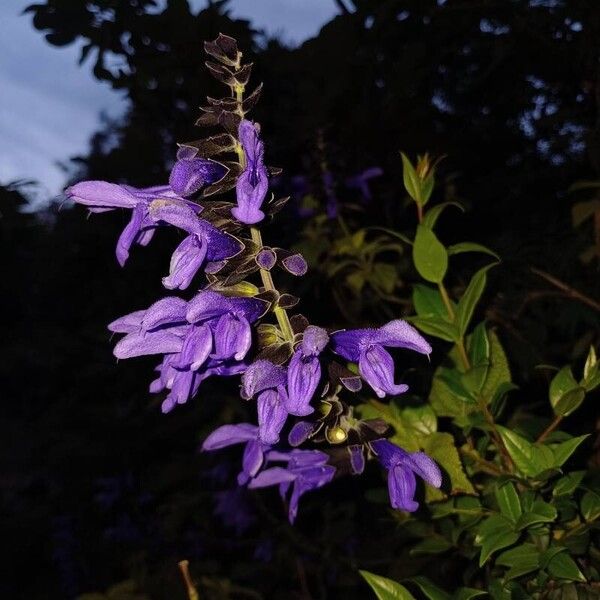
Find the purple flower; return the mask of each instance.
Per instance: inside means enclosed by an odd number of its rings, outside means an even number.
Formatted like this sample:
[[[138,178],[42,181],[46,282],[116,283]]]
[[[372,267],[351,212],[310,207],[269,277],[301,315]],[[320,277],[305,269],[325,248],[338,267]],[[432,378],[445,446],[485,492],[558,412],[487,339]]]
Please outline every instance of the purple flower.
[[[247,423],[222,425],[207,437],[202,446],[202,450],[207,451],[211,451],[221,449],[233,445],[244,443],[245,447],[242,464],[242,470],[238,476],[238,485],[245,485],[250,479],[256,476],[263,464],[266,450],[271,447],[260,441],[258,436],[259,432],[257,426]]]
[[[220,164],[211,160],[203,158],[196,158],[197,149],[187,146],[181,146],[177,153],[177,160],[170,173],[169,184],[173,191],[183,197],[188,197],[194,194],[207,185],[219,180],[224,176],[226,169]]]
[[[368,181],[373,178],[381,176],[383,174],[383,170],[379,167],[372,167],[346,179],[346,187],[358,189],[362,194],[363,200],[368,201],[372,200],[372,196]]]
[[[394,366],[393,359],[383,347],[398,347],[405,348],[429,355],[432,349],[425,339],[410,325],[402,320],[394,320],[386,325],[377,329],[362,329],[336,332],[331,337],[334,351],[349,361],[358,362],[360,374],[371,386],[379,398],[383,398],[387,394],[396,395],[406,391],[409,386],[394,383]]]
[[[442,482],[442,476],[439,468],[435,462],[423,452],[410,453],[384,439],[373,441],[372,445],[381,463],[388,471],[388,487],[391,506],[396,509],[413,512],[420,506],[414,499],[416,484],[415,474],[434,487],[439,488]]]
[[[166,354],[158,368],[159,376],[150,386],[152,393],[167,389],[171,391],[163,404],[163,412],[168,412],[177,404],[182,404],[195,395],[202,381],[212,375],[234,375],[245,370],[246,364],[242,362],[251,345],[251,335],[250,324],[260,317],[265,309],[265,302],[252,298],[228,298],[211,291],[202,291],[188,303],[177,297],[167,297],[157,302],[146,310],[136,311],[117,320],[108,326],[111,331],[127,334],[115,346],[114,353],[117,358],[127,358],[155,354]]]
[[[124,185],[119,185],[101,181],[92,180],[78,183],[65,190],[66,196],[78,203],[88,207],[91,212],[104,212],[120,208],[132,209],[131,219],[122,232],[116,247],[116,254],[119,264],[123,267],[128,258],[131,245],[138,244],[143,246],[148,245],[158,224],[150,218],[148,210],[149,202],[154,199],[161,198],[171,198],[176,196],[169,186],[158,186],[140,189]]]
[[[241,397],[248,400],[258,394],[257,403],[259,431],[259,438],[264,444],[276,444],[279,440],[279,435],[285,423],[288,413],[286,409],[287,401],[287,394],[285,386],[287,380],[285,368],[274,364],[267,360],[258,360],[250,365],[242,377],[242,384]]]
[[[285,467],[278,466],[266,469],[261,472],[249,482],[248,487],[253,488],[269,487],[275,485],[279,485],[280,495],[285,499],[289,489],[293,485],[291,496],[289,500],[289,510],[288,514],[290,522],[293,523],[297,515],[300,497],[306,492],[321,487],[332,480],[335,473],[335,468],[327,463],[329,457],[325,453],[315,450],[299,450],[295,449],[287,453],[272,451],[267,454],[267,462],[287,462]]]
[[[264,219],[265,215],[260,208],[268,191],[268,173],[264,163],[264,143],[260,140],[258,126],[247,120],[242,120],[239,126],[238,135],[245,155],[246,163],[244,170],[238,178],[236,186],[237,207],[232,208],[232,215],[239,221],[248,225],[252,225]]]
[[[211,344],[214,338],[214,353],[210,356],[214,359],[226,360],[233,359],[238,361],[243,360],[250,348],[252,339],[251,325],[263,315],[267,308],[266,302],[254,298],[242,297],[227,297],[211,290],[204,290],[199,293],[189,302],[186,314],[187,320],[201,328],[209,328],[212,333]]]
[[[338,215],[339,202],[334,190],[335,182],[332,172],[326,171],[322,175],[322,181],[326,199],[326,211],[329,219],[335,219]]]
[[[198,217],[196,213],[186,201],[168,200],[155,200],[149,206],[149,214],[154,221],[168,223],[181,229],[189,234],[179,245],[175,250],[171,258],[169,275],[162,280],[165,287],[169,289],[186,289],[201,266],[207,261],[216,261],[231,258],[242,250],[241,244],[232,236],[219,230],[206,221]]]
[[[290,361],[287,372],[287,401],[285,405],[287,413],[298,416],[305,416],[315,411],[310,405],[310,402],[315,392],[321,377],[321,367],[319,359],[319,355],[328,343],[329,337],[324,329],[314,326],[308,326],[304,332],[302,342]]]

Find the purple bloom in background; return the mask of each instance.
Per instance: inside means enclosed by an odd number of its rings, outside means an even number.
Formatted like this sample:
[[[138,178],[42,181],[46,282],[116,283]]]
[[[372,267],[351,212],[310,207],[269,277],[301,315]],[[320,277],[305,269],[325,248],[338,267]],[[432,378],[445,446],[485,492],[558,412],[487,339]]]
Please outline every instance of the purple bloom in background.
[[[242,385],[241,396],[245,399],[250,399],[258,394],[257,403],[259,431],[259,439],[266,444],[276,444],[279,440],[279,435],[284,425],[288,415],[286,408],[287,402],[287,393],[285,387],[287,380],[286,369],[267,360],[258,360],[250,365],[242,377]]]
[[[327,171],[322,174],[322,179],[326,200],[326,212],[329,219],[335,219],[338,215],[338,206],[339,202],[334,190],[335,182],[332,172]]]
[[[325,453],[315,450],[299,450],[295,449],[287,453],[272,451],[267,454],[267,462],[287,462],[285,467],[278,466],[266,469],[261,472],[249,482],[249,488],[259,488],[279,485],[280,494],[284,500],[292,485],[292,492],[289,501],[289,519],[292,524],[297,516],[300,497],[306,492],[321,487],[332,480],[335,473],[335,468],[327,463],[329,457]]]
[[[363,200],[368,201],[372,200],[372,196],[369,185],[369,180],[376,177],[383,175],[383,170],[379,167],[371,167],[351,177],[347,178],[345,182],[347,187],[358,189],[361,193]]]
[[[196,158],[197,149],[187,146],[181,146],[177,153],[177,160],[170,173],[169,184],[173,191],[183,197],[188,197],[196,193],[204,187],[219,180],[224,176],[227,169],[220,164],[211,160],[203,158]]]
[[[333,350],[340,355],[350,361],[358,362],[360,374],[371,386],[379,398],[383,398],[387,394],[396,395],[406,391],[409,386],[394,383],[394,366],[393,359],[383,347],[398,347],[405,348],[429,355],[432,349],[425,339],[418,333],[416,329],[403,320],[394,320],[386,325],[377,329],[363,329],[335,332],[331,337]]]
[[[265,215],[260,208],[268,191],[268,173],[264,163],[264,143],[260,140],[258,126],[247,120],[242,120],[239,126],[238,134],[246,159],[246,165],[244,170],[238,178],[236,186],[237,206],[232,209],[233,216],[239,221],[248,225],[252,225],[264,219]]]
[[[373,441],[372,445],[381,463],[388,471],[388,487],[391,506],[396,509],[412,512],[418,509],[419,504],[413,499],[416,488],[415,474],[434,487],[439,488],[442,482],[442,476],[439,468],[435,462],[423,452],[410,453],[384,439]]]
[[[215,493],[216,503],[214,513],[222,518],[224,524],[234,529],[239,537],[244,532],[257,520],[248,499],[248,491],[244,488],[237,487],[232,489],[218,492]]]
[[[230,258],[242,250],[241,244],[232,236],[219,230],[209,223],[198,217],[188,202],[172,200],[158,200],[151,203],[149,207],[149,214],[154,221],[168,223],[189,233],[175,250],[171,258],[169,275],[162,280],[165,287],[169,289],[186,289],[201,266],[207,261],[217,261]]]
[[[329,336],[324,329],[314,326],[308,326],[304,332],[302,342],[290,361],[287,372],[287,401],[285,405],[287,413],[298,416],[305,416],[314,412],[314,408],[310,406],[310,402],[315,392],[321,377],[321,368],[319,356],[329,341]]]
[[[207,451],[211,451],[242,443],[246,444],[243,457],[242,466],[242,470],[238,476],[238,485],[245,485],[251,478],[255,477],[262,466],[264,462],[264,457],[265,453],[270,447],[259,440],[258,436],[259,432],[257,426],[247,423],[240,423],[238,424],[230,424],[219,427],[207,437],[202,446],[202,450]]]
[[[156,222],[150,218],[148,209],[150,201],[159,198],[176,197],[169,186],[159,186],[140,189],[124,185],[119,185],[101,181],[92,181],[79,182],[65,190],[66,196],[78,203],[88,207],[91,212],[104,212],[120,208],[132,209],[131,219],[122,232],[117,243],[116,254],[119,264],[123,267],[128,258],[131,245],[136,244],[144,246],[150,242],[157,226]]]

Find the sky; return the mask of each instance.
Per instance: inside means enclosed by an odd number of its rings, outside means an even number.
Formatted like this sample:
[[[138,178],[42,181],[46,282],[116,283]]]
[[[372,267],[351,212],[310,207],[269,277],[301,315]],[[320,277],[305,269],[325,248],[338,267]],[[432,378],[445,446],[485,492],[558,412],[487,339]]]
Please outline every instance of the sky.
[[[91,74],[89,65],[78,66],[79,44],[58,48],[46,43],[42,34],[33,28],[30,15],[21,15],[23,9],[34,0],[0,0],[0,185],[19,180],[35,180],[38,184],[36,191],[37,200],[44,202],[59,194],[64,186],[65,174],[58,164],[86,151],[90,136],[100,126],[99,115],[103,112],[110,116],[117,116],[124,110],[125,102],[123,96],[113,91],[108,84],[98,82]],[[231,0],[230,7],[232,16],[251,20],[255,28],[277,35],[290,45],[296,45],[317,34],[320,28],[338,12],[334,0]],[[194,10],[204,7],[207,0],[188,0]]]

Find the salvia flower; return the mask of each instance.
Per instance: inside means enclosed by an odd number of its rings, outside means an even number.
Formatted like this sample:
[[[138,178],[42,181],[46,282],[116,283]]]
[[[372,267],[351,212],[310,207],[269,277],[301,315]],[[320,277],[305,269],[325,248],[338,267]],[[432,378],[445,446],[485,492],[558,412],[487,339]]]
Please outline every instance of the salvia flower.
[[[233,236],[221,231],[206,221],[198,217],[188,203],[182,201],[168,200],[156,200],[149,205],[149,213],[153,221],[167,223],[185,231],[187,235],[175,250],[171,258],[169,275],[162,280],[164,286],[168,289],[186,289],[190,284],[193,278],[206,261],[217,261],[233,257],[242,250],[242,246]]]
[[[265,215],[260,208],[266,196],[268,189],[268,173],[264,161],[264,143],[260,140],[258,126],[247,120],[242,120],[239,126],[238,136],[244,152],[246,163],[244,170],[237,180],[236,189],[237,206],[232,209],[232,214],[238,221],[250,225],[255,224],[264,219]]]
[[[289,519],[292,524],[297,516],[299,501],[302,495],[308,491],[319,488],[332,480],[335,473],[335,468],[327,463],[329,458],[327,454],[316,450],[304,450],[294,449],[287,453],[283,452],[272,451],[267,454],[267,462],[283,462],[287,463],[285,467],[277,466],[265,469],[249,482],[248,487],[253,488],[269,487],[275,485],[279,485],[280,495],[285,499],[291,486],[292,491],[289,501]]]
[[[372,199],[372,195],[369,184],[369,180],[383,175],[383,170],[379,167],[373,167],[365,169],[361,172],[346,179],[346,187],[358,189],[360,192],[364,201],[369,201]]]
[[[242,93],[248,82],[249,65],[241,65],[241,55],[234,39],[222,35],[204,46],[216,63],[208,63],[212,74],[231,89],[229,97],[210,100],[197,124],[222,126],[226,132],[180,146],[168,185],[140,188],[92,180],[71,186],[66,194],[95,213],[123,208],[131,210],[131,217],[120,236],[116,248],[117,261],[124,266],[133,245],[148,245],[158,227],[171,226],[180,231],[182,240],[172,253],[168,275],[161,281],[168,290],[187,290],[202,269],[206,278],[204,287],[184,298],[168,296],[111,322],[108,329],[123,336],[115,345],[114,355],[120,359],[152,355],[161,357],[149,392],[164,394],[161,410],[166,413],[195,396],[202,382],[209,377],[241,375],[241,398],[257,400],[257,423],[224,424],[207,437],[202,448],[209,451],[243,444],[243,457],[237,485],[258,488],[276,485],[289,506],[289,521],[295,521],[301,496],[330,482],[336,473],[362,473],[366,459],[377,456],[387,470],[392,507],[415,511],[416,474],[432,485],[439,486],[442,478],[436,464],[422,452],[409,453],[381,438],[388,432],[384,422],[357,419],[343,397],[361,390],[361,376],[380,396],[403,393],[408,386],[394,383],[394,363],[386,348],[401,347],[429,355],[432,347],[409,325],[399,319],[379,328],[331,333],[310,324],[301,314],[288,315],[299,299],[276,288],[273,279],[275,266],[297,277],[305,274],[309,265],[301,255],[286,249],[266,246],[256,225],[265,218],[264,205],[269,186],[269,175],[277,172],[266,167],[259,126],[244,117],[259,98],[260,87],[244,100]],[[234,518],[233,525],[241,530],[250,523],[239,493],[224,492],[217,497],[217,513]],[[339,209],[333,174],[323,169],[322,186],[329,216],[334,217]],[[381,172],[375,167],[346,182],[369,197],[368,181]],[[332,352],[358,364],[360,377],[333,358]],[[269,204],[269,214],[284,206],[285,198]],[[235,187],[236,201],[234,208],[230,197],[215,199],[216,194],[229,194]],[[299,447],[317,443],[327,451]],[[209,157],[230,154],[220,164]],[[260,269],[260,278],[250,279]]]
[[[227,297],[210,290],[202,290],[189,302],[186,314],[187,321],[202,329],[210,332],[211,358],[225,360],[233,359],[238,361],[243,360],[251,346],[252,338],[251,324],[255,322],[265,311],[267,307],[266,303],[256,298],[240,297]]]
[[[394,320],[386,325],[377,329],[361,329],[336,332],[331,336],[333,351],[350,361],[358,362],[360,374],[374,390],[378,397],[383,398],[386,394],[395,395],[406,392],[409,386],[394,383],[394,364],[392,358],[384,347],[397,347],[409,349],[421,353],[429,355],[432,349],[426,340],[418,333],[416,329],[403,320]]]
[[[242,389],[241,394],[243,398],[249,399],[258,394],[257,401],[259,437],[263,443],[274,444],[279,441],[279,435],[284,425],[288,415],[286,407],[288,400],[285,386],[287,382],[286,369],[267,360],[260,359],[256,361],[249,366],[242,377]]]
[[[287,397],[286,408],[289,414],[299,416],[305,416],[314,412],[314,408],[310,406],[310,402],[315,392],[321,377],[321,367],[319,359],[319,355],[325,348],[329,340],[327,332],[322,328],[314,326],[308,326],[304,332],[302,342],[290,361],[287,372]]]
[[[249,423],[240,423],[238,424],[229,424],[221,426],[209,435],[202,445],[202,450],[207,451],[212,451],[238,444],[245,444],[242,465],[242,470],[238,476],[238,483],[242,485],[246,484],[249,480],[257,475],[264,462],[265,453],[270,447],[259,440],[258,433],[258,427]]]
[[[162,197],[171,197],[176,196],[169,186],[159,186],[142,189],[100,181],[91,180],[78,183],[68,188],[65,192],[66,196],[74,201],[87,207],[92,212],[104,212],[120,208],[132,209],[132,215],[130,220],[119,237],[116,248],[116,256],[120,265],[124,266],[128,258],[131,247],[135,244],[146,246],[151,240],[158,224],[149,217],[148,207],[151,200]]]
[[[170,173],[169,184],[172,190],[177,194],[183,197],[188,197],[195,194],[207,185],[215,182],[221,179],[226,173],[226,169],[220,164],[214,161],[204,158],[196,157],[197,149],[187,146],[181,146],[177,154],[177,160]]]
[[[371,444],[381,463],[388,472],[388,487],[391,506],[396,509],[413,512],[418,508],[419,504],[414,499],[416,484],[415,474],[420,477],[429,484],[436,488],[440,488],[442,481],[442,476],[439,468],[435,462],[423,452],[410,453],[385,439],[375,441]]]

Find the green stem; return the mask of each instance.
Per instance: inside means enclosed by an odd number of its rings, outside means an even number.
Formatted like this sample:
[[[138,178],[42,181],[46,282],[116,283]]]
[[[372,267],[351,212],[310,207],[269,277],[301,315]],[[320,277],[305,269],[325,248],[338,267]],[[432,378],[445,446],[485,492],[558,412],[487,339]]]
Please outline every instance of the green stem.
[[[277,305],[273,310],[281,331],[286,340],[293,342],[294,335],[289,318],[286,311]],[[242,107],[244,87],[236,85],[232,90],[235,95],[237,106],[237,114],[243,119],[245,115]],[[261,268],[260,273],[261,279],[265,290],[276,290],[272,277],[270,272]],[[258,248],[262,248],[263,244],[262,237],[259,229],[255,227],[250,227],[251,238]],[[238,141],[235,148],[241,168],[244,169],[246,165],[246,157],[241,143]],[[235,69],[239,69],[241,65],[241,55],[240,53]]]
[[[540,435],[536,441],[536,443],[540,443],[544,441],[548,436],[551,433],[556,429],[563,419],[563,415],[557,415],[550,424]]]
[[[278,306],[274,307],[274,313],[284,338],[289,341],[293,341],[294,335],[286,310]],[[266,290],[276,290],[270,271],[260,269],[260,274],[263,285]],[[255,227],[250,228],[252,240],[259,248],[263,246],[262,236],[259,229]]]

